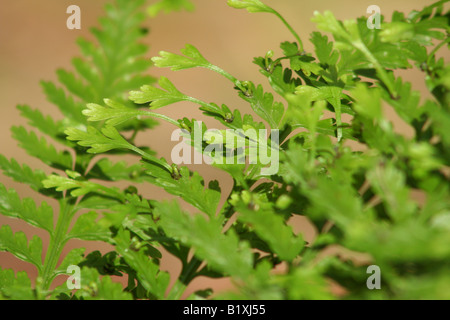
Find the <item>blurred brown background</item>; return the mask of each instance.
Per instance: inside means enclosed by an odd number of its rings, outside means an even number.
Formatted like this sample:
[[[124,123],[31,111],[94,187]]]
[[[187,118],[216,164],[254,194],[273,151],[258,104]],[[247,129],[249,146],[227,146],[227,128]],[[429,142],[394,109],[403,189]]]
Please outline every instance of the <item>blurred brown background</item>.
[[[33,168],[39,168],[50,173],[47,167],[25,153],[10,136],[11,125],[25,125],[26,121],[20,117],[15,105],[27,104],[57,118],[61,117],[56,107],[47,102],[39,84],[39,80],[56,80],[55,70],[60,67],[71,69],[70,59],[80,53],[74,41],[80,36],[92,39],[88,28],[98,25],[97,20],[103,13],[104,0],[40,0],[2,1],[0,8],[0,84],[1,96],[0,117],[1,153],[8,158],[14,157],[20,163],[26,163]],[[156,56],[159,50],[178,52],[187,43],[195,45],[206,58],[241,80],[251,79],[257,83],[261,83],[269,90],[264,77],[259,74],[257,65],[252,64],[253,57],[263,55],[269,50],[274,50],[277,56],[280,52],[279,43],[286,40],[294,41],[293,37],[276,17],[263,13],[253,14],[227,7],[226,0],[193,0],[196,6],[195,12],[178,12],[167,15],[162,14],[146,23],[150,30],[145,42],[151,45],[148,57]],[[408,13],[414,9],[420,9],[434,1],[416,0],[348,0],[336,1],[314,0],[265,0],[264,2],[278,10],[300,35],[308,52],[312,52],[313,48],[308,39],[315,26],[310,20],[315,10],[321,11],[331,10],[338,19],[353,19],[360,16],[369,16],[366,12],[367,6],[377,4],[389,22],[394,9]],[[149,73],[155,76],[168,76],[182,92],[208,102],[225,103],[231,108],[238,108],[244,112],[251,112],[249,106],[238,98],[229,81],[212,72],[201,69],[172,72],[167,69],[151,68]],[[162,124],[154,130],[140,136],[138,142],[152,147],[159,155],[170,159],[171,148],[177,142],[171,142],[170,137],[173,127]],[[185,116],[204,120],[210,128],[218,125],[213,121],[203,118],[196,105],[179,103],[160,110],[176,119]],[[36,274],[34,268],[7,253],[0,252],[0,267],[29,271],[32,276]],[[223,183],[222,189],[226,192],[230,186],[230,180],[225,174],[202,165],[189,166],[200,172],[206,180],[217,179]],[[71,3],[81,7],[81,30],[68,30],[65,25],[68,15],[65,10]],[[0,224],[10,224],[14,231],[25,230],[29,235],[36,234],[44,238],[44,249],[47,242],[47,234],[15,220],[0,216]],[[38,203],[44,199],[33,192],[27,187],[16,183],[0,174],[0,181],[8,188],[15,188],[21,197],[34,197]],[[216,280],[209,282],[198,278],[187,291],[185,296],[198,288],[213,286],[219,288],[229,287],[227,280]],[[154,199],[167,199],[174,198],[154,186],[141,186],[139,190],[145,195]],[[100,243],[73,241],[65,250],[82,245],[87,248],[87,253],[98,249],[106,253],[110,248]],[[407,80],[413,83],[413,88],[425,92],[423,74],[419,71],[408,71]],[[176,273],[180,267],[177,260],[167,255],[163,260],[163,269]],[[304,231],[306,240],[314,236],[314,231],[301,219],[296,220],[295,231]],[[396,117],[392,116],[396,129],[410,136],[412,131]],[[192,211],[191,207],[185,205],[186,210]],[[149,5],[157,1],[148,1]],[[59,284],[66,280],[60,279]]]

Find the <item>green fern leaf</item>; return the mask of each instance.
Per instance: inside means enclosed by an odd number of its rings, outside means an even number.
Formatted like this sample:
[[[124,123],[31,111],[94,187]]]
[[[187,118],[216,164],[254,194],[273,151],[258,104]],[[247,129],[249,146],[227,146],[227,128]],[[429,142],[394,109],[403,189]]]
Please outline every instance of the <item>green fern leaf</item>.
[[[19,218],[35,226],[47,230],[51,235],[53,231],[53,209],[46,202],[42,202],[41,206],[37,207],[32,199],[26,198],[21,201],[15,190],[11,189],[7,191],[4,186],[0,184],[0,212],[4,215],[16,218]]]
[[[41,137],[40,140],[33,131],[28,131],[22,126],[19,127],[13,126],[11,130],[12,130],[14,139],[18,141],[20,147],[22,147],[28,154],[37,158],[46,164],[52,167],[63,170],[72,169],[73,159],[69,152],[65,151],[61,152],[56,150],[54,146],[48,143],[45,138]]]
[[[20,259],[30,263],[36,266],[39,272],[41,272],[43,266],[42,263],[42,241],[38,236],[33,236],[29,243],[24,232],[20,231],[14,234],[10,226],[4,224],[0,229],[0,251],[6,251],[11,253]]]

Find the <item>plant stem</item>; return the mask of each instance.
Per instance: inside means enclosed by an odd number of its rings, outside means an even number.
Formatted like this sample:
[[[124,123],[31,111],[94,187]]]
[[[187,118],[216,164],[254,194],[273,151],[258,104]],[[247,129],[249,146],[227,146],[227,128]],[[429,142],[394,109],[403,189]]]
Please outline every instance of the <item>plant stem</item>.
[[[216,72],[225,77],[234,83],[236,87],[238,87],[241,91],[245,91],[246,90],[242,85],[240,81],[235,77],[219,67],[215,65],[211,64],[205,67]]]
[[[427,65],[429,65],[431,61],[431,59],[440,48],[447,43],[450,42],[450,38],[446,38],[445,40],[440,43],[434,48],[433,49],[430,53],[427,60]]]
[[[212,111],[210,112],[216,112],[221,115],[224,116],[225,116],[223,111],[212,105],[198,99],[192,97],[186,96],[186,101],[189,101],[193,103],[201,105],[201,106],[210,110]]]
[[[60,205],[60,211],[56,227],[54,231],[51,236],[50,241],[45,260],[44,265],[44,270],[42,274],[42,278],[43,288],[44,291],[48,290],[54,277],[54,271],[58,262],[60,256],[65,243],[65,238],[71,219],[73,206],[69,204],[67,199],[63,199],[59,201]]]
[[[134,143],[135,137],[136,139],[137,134],[139,131],[139,130],[137,127],[133,132],[133,133],[129,140],[130,143]]]
[[[372,53],[365,45],[361,40],[357,40],[359,41],[352,41],[352,44],[360,51],[365,55],[368,60],[372,63],[376,70],[380,78],[386,86],[388,90],[393,97],[397,97],[397,93],[394,87],[394,84],[389,77],[387,72],[386,71]]]
[[[296,39],[299,45],[299,51],[302,52],[304,51],[303,44],[300,37],[299,36],[286,20],[284,19],[282,15],[277,12],[278,11],[273,10],[273,12],[285,25],[294,36]]]
[[[170,300],[179,300],[190,282],[191,282],[197,269],[202,262],[195,257],[193,257],[189,263],[184,267],[179,278],[174,285],[171,290],[167,298]]]
[[[178,127],[179,127],[179,123],[171,118],[167,116],[157,113],[149,111],[145,111],[145,113],[143,113],[143,115],[152,117],[161,119],[166,121]]]
[[[237,78],[236,78],[221,68],[215,65],[211,64],[210,64],[206,67],[209,69],[218,73],[222,75],[228,79],[233,82],[237,82],[238,81]]]

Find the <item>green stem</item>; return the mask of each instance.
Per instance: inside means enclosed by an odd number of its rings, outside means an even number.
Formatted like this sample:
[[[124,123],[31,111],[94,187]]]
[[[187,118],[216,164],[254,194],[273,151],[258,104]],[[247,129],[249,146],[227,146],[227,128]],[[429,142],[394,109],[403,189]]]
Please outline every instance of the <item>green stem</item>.
[[[225,77],[234,83],[236,87],[237,87],[242,91],[246,91],[246,88],[242,86],[241,82],[235,77],[221,68],[215,65],[211,64],[210,64],[206,66],[205,67]]]
[[[311,144],[310,154],[309,161],[310,164],[314,165],[314,164],[316,157],[317,151],[317,147],[316,145],[317,141],[316,128],[314,127],[315,128],[311,128],[309,135],[312,143]]]
[[[212,111],[210,112],[215,112],[219,114],[224,117],[225,115],[223,111],[212,105],[198,99],[192,97],[186,96],[185,101],[188,101],[193,103],[198,104],[210,110]]]
[[[167,298],[170,300],[179,300],[187,287],[194,277],[195,274],[202,261],[199,260],[194,256],[189,263],[184,267],[179,278],[174,285],[171,290]]]
[[[67,199],[61,199],[60,202],[60,211],[56,227],[54,231],[51,236],[49,245],[44,263],[44,270],[42,276],[43,290],[45,291],[49,289],[52,281],[54,277],[54,271],[58,262],[58,260],[61,255],[65,242],[65,238],[71,221],[72,213],[73,206],[69,204]]]
[[[447,43],[450,42],[450,38],[446,38],[446,39],[437,45],[430,53],[427,60],[427,65],[429,65],[431,61],[431,59],[440,48]]]
[[[147,111],[141,110],[143,111],[142,115],[148,116],[161,119],[166,121],[178,127],[179,127],[179,123],[171,118],[169,117],[158,113]]]
[[[366,56],[366,57],[373,65],[377,71],[378,74],[380,78],[386,86],[392,96],[396,97],[397,93],[394,88],[394,83],[392,83],[386,71],[371,52],[364,44],[361,40],[357,41],[352,41],[353,45]]]
[[[134,130],[132,135],[129,140],[130,143],[134,144],[134,141],[136,137],[138,132],[139,132],[139,128],[135,128],[135,130]]]
[[[142,156],[145,159],[158,164],[165,168],[170,172],[172,172],[172,169],[170,165],[163,161],[151,155],[135,146],[130,144],[128,147],[131,150]]]
[[[238,82],[237,78],[236,78],[221,68],[215,65],[211,64],[210,64],[205,67],[220,74],[228,79],[233,82]]]
[[[331,105],[332,103],[335,113],[336,120],[337,136],[338,142],[341,142],[343,135],[342,121],[341,116],[342,118],[341,104],[340,95],[339,97],[333,96],[333,97],[330,102],[332,102]]]
[[[273,10],[273,12],[285,25],[294,36],[296,39],[299,45],[299,51],[302,52],[304,51],[303,44],[299,36],[286,20],[284,19],[282,15],[277,12],[278,11]]]

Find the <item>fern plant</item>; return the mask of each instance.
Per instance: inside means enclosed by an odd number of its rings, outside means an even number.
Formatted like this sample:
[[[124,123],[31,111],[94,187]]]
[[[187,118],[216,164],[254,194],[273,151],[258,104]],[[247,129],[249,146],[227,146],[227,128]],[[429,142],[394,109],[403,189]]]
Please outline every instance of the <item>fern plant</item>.
[[[330,12],[315,13],[313,20],[319,29],[332,35],[333,40],[318,31],[310,34],[315,53],[305,52],[301,38],[277,11],[258,0],[228,0],[228,5],[235,8],[273,14],[291,31],[295,42],[281,42],[282,55],[276,58],[272,50],[253,60],[277,96],[252,81],[243,81],[211,62],[189,43],[179,54],[162,51],[152,59],[154,65],[175,71],[199,67],[211,70],[230,80],[230,89],[251,106],[258,119],[222,104],[203,101],[180,91],[165,77],[160,77],[157,87],[151,78],[141,75],[151,62],[141,58],[146,48],[135,43],[143,32],[138,27],[144,16],[132,14],[144,2],[117,0],[117,7],[107,6],[108,18],[102,21],[103,31],[95,30],[99,48],[83,40],[79,44],[88,60],[73,60],[78,75],[59,70],[59,79],[71,95],[49,83],[43,83],[47,95],[67,117],[59,123],[27,107],[19,107],[36,129],[75,151],[75,159],[22,128],[13,128],[14,136],[27,151],[62,173],[47,175],[1,157],[1,166],[7,175],[59,201],[61,209],[54,227],[51,208],[44,203],[37,208],[31,199],[20,200],[15,192],[2,187],[1,210],[3,214],[20,218],[49,232],[52,238],[43,263],[40,259],[41,240],[35,237],[28,243],[23,233],[13,234],[7,225],[0,229],[0,247],[37,266],[40,276],[33,287],[24,273],[1,270],[0,292],[5,298],[140,299],[180,299],[187,286],[197,277],[231,278],[237,290],[212,296],[210,290],[196,292],[189,298],[268,299],[418,299],[448,299],[450,252],[449,134],[446,128],[450,125],[448,64],[436,54],[448,47],[449,13],[443,13],[443,0],[407,15],[395,11],[389,23],[383,20],[380,30],[367,28],[365,18],[341,22]],[[216,160],[212,165],[228,173],[234,182],[232,190],[224,195],[217,180],[206,183],[198,173],[156,156],[149,148],[134,144],[136,134],[155,125],[155,118],[181,129],[187,143],[199,152],[208,153]],[[172,119],[153,111],[182,101],[198,104],[204,114],[215,119],[220,130],[210,131],[205,124],[186,117]],[[83,249],[75,249],[57,266],[62,247],[71,238],[107,241],[116,249],[102,256],[98,251],[83,257]],[[183,211],[177,201],[157,201],[143,197],[136,186],[138,182],[151,183],[184,200],[200,212],[193,215]],[[53,278],[73,263],[82,267],[82,288],[72,293],[63,286],[55,290],[49,290]],[[396,69],[421,69],[432,98],[421,101],[419,92],[397,74]],[[277,172],[267,171],[265,161],[238,161],[251,156],[252,148],[236,148],[234,139],[279,157]],[[288,221],[296,214],[307,217],[319,233],[311,243],[305,242],[301,234],[294,232]],[[169,287],[170,275],[159,268],[161,253],[160,247],[180,260],[182,269],[173,286]],[[392,109],[415,131],[410,139],[396,132],[385,114],[385,105]],[[331,245],[369,256],[367,265],[360,266],[353,259],[324,253]],[[366,284],[368,264],[381,269],[381,290],[369,290]],[[122,162],[114,163],[107,157],[97,161],[95,154],[135,154],[139,161],[131,165]],[[135,184],[123,191],[100,181],[126,180]],[[107,275],[126,275],[129,283],[124,289]],[[413,190],[426,196],[423,204],[411,196]],[[345,293],[339,297],[332,291],[331,284],[340,286]],[[68,230],[77,210],[86,210]],[[270,128],[270,136],[249,134]],[[362,151],[353,150],[348,141],[360,143]],[[234,130],[233,142],[226,139],[227,129]],[[127,100],[122,93],[131,90]]]
[[[130,108],[135,108],[134,104],[127,101],[125,93],[144,84],[151,83],[155,80],[144,73],[152,63],[143,57],[148,47],[138,42],[147,32],[140,26],[145,18],[142,8],[145,1],[121,1],[105,6],[107,16],[101,19],[101,29],[95,28],[91,30],[100,45],[80,38],[78,42],[82,55],[71,60],[75,71],[57,70],[59,83],[45,81],[41,83],[48,100],[58,107],[65,118],[58,120],[26,105],[18,105],[21,114],[36,131],[29,130],[22,126],[12,126],[13,137],[28,154],[37,158],[54,170],[54,174],[48,176],[41,170],[33,170],[25,164],[21,165],[14,159],[9,160],[0,155],[0,166],[4,174],[19,182],[28,184],[33,190],[58,201],[59,211],[53,213],[53,208],[44,201],[38,206],[31,198],[20,199],[16,191],[0,186],[0,210],[3,215],[21,219],[49,233],[49,244],[45,251],[39,237],[27,238],[23,232],[13,232],[7,224],[0,227],[0,250],[7,251],[37,267],[38,277],[33,286],[25,272],[18,272],[16,276],[12,270],[0,270],[0,292],[3,297],[14,299],[55,297],[69,292],[65,284],[53,291],[52,282],[59,274],[66,274],[68,265],[77,265],[83,260],[84,248],[78,248],[70,251],[61,262],[62,250],[70,239],[76,239],[111,242],[111,232],[107,223],[98,222],[98,211],[109,206],[108,198],[119,199],[123,204],[136,200],[132,193],[116,188],[108,188],[90,180],[105,181],[140,181],[140,166],[128,166],[124,161],[114,162],[107,157],[96,158],[94,154],[87,153],[85,148],[66,139],[64,132],[68,127],[85,128],[88,123],[82,112],[87,103],[102,103],[104,97],[110,97]],[[123,293],[120,284],[113,285],[108,277],[101,279],[92,267],[86,277],[93,279],[88,285],[95,287],[104,298],[130,298],[129,294]],[[133,118],[117,127],[121,132],[135,134],[139,131],[154,126],[156,122],[150,119],[138,120]],[[75,186],[78,190],[70,192],[61,192]],[[57,190],[48,187],[58,184]]]

